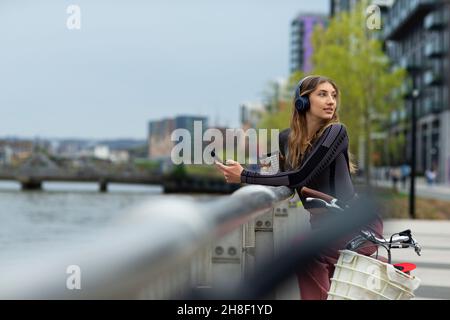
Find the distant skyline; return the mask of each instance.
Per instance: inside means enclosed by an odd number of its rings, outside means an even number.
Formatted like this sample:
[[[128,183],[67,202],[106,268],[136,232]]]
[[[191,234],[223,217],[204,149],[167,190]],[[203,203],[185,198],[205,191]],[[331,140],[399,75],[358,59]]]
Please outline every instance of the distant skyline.
[[[107,139],[146,139],[148,121],[184,115],[199,115],[208,117],[210,124],[232,127],[239,127],[239,105],[244,102],[261,100],[266,83],[280,77],[287,77],[289,72],[290,23],[299,13],[329,14],[329,0],[304,1],[294,0],[233,0],[222,2],[202,0],[135,1],[79,0],[68,1],[54,0],[1,0],[0,8],[0,137],[8,136],[54,138]],[[65,12],[69,5],[78,5],[81,10],[81,30],[68,30],[66,24],[69,15]]]

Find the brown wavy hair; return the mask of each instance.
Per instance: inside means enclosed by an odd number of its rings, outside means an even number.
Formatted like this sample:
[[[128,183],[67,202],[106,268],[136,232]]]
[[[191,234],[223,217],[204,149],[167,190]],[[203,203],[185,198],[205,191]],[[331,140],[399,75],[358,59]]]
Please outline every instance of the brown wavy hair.
[[[327,83],[331,84],[336,91],[336,97],[337,103],[334,115],[331,119],[324,121],[321,127],[313,136],[308,139],[308,132],[307,127],[306,112],[299,113],[296,109],[294,104],[290,125],[291,130],[289,134],[288,143],[287,165],[292,169],[296,169],[300,167],[304,157],[314,143],[330,125],[339,123],[339,117],[338,112],[340,100],[340,92],[338,87],[332,79],[321,76],[309,76],[304,80],[300,94],[301,96],[308,95],[315,91],[320,84]],[[350,165],[349,168],[351,173],[356,173],[356,167],[352,161],[353,157],[349,152]]]

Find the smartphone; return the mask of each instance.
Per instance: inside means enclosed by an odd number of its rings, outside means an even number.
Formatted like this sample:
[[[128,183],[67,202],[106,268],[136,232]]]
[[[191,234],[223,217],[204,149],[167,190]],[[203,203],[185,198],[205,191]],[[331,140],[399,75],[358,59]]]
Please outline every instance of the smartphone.
[[[211,150],[211,155],[216,161],[221,163],[224,164],[224,163],[216,154],[214,150],[212,152]]]

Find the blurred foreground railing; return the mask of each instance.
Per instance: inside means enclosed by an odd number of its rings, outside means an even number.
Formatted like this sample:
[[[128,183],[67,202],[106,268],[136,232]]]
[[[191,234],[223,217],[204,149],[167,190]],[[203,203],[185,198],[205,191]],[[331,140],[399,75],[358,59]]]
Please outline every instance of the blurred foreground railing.
[[[81,252],[60,252],[41,260],[37,254],[35,259],[28,259],[26,264],[12,267],[3,267],[0,261],[0,299],[84,299],[121,298],[168,299],[181,297],[192,288],[203,290],[216,287],[226,288],[236,285],[251,272],[260,259],[269,257],[293,235],[307,225],[306,211],[297,207],[292,190],[285,187],[276,188],[259,186],[247,186],[226,197],[202,203],[185,199],[148,201],[131,213],[126,221],[99,235],[97,241]],[[78,280],[80,289],[72,288]]]
[[[23,264],[8,266],[0,261],[0,299],[175,299],[179,298],[198,299],[299,299],[299,293],[296,278],[292,276],[319,252],[341,237],[354,231],[374,217],[375,210],[369,201],[357,201],[345,215],[331,215],[319,230],[306,232],[309,227],[307,211],[297,207],[297,202],[291,189],[280,187],[247,186],[228,196],[212,201],[200,202],[172,197],[157,201],[149,201],[127,216],[126,220],[100,234],[95,242],[87,248],[73,252],[57,252],[43,259],[38,253]]]

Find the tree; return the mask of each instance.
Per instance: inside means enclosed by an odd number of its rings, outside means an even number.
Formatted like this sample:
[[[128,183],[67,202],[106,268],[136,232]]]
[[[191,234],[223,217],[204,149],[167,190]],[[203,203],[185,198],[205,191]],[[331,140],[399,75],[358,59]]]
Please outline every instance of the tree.
[[[349,134],[352,136],[350,149],[353,154],[358,154],[358,137],[363,136],[365,143],[365,150],[364,165],[366,181],[370,186],[371,145],[372,119],[376,116],[385,115],[399,106],[403,99],[398,93],[407,73],[402,69],[392,69],[390,61],[383,51],[382,42],[376,39],[376,31],[369,30],[366,25],[366,16],[365,9],[368,1],[360,1],[351,12],[344,12],[331,19],[329,26],[326,30],[317,25],[312,37],[314,52],[312,58],[315,74],[325,75],[335,80],[341,91],[341,100],[339,113],[342,121],[347,126]]]
[[[400,133],[400,134],[389,137],[387,144],[388,149],[389,164],[391,166],[397,166],[403,163],[404,163],[404,156],[402,152],[400,151],[404,150],[405,144],[405,138],[404,134]]]

